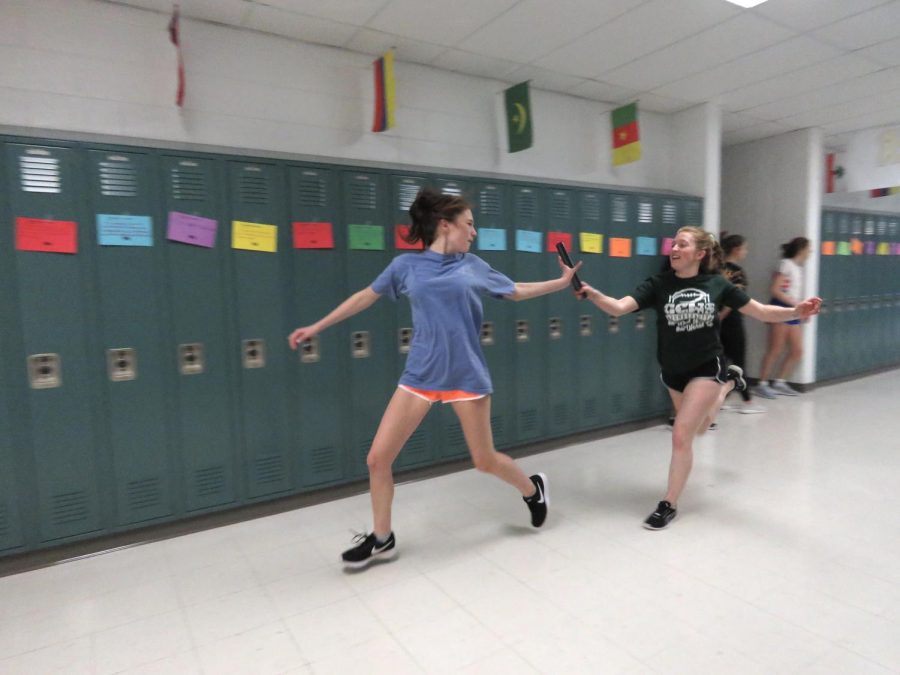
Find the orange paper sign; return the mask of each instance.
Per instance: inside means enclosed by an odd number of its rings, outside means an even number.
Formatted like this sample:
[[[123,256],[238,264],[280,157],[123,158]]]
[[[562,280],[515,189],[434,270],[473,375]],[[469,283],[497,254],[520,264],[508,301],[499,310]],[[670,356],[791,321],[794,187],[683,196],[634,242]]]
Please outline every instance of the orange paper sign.
[[[630,238],[609,238],[610,257],[614,257],[627,258],[632,256],[632,242]]]
[[[73,254],[77,253],[77,224],[72,221],[45,220],[21,217],[16,217],[16,249],[26,251],[35,251]]]
[[[823,241],[821,248],[821,254],[824,256],[832,256],[836,254],[836,241]]]
[[[864,251],[864,245],[862,240],[856,239],[855,238],[850,241],[851,250],[854,255],[862,255]]]

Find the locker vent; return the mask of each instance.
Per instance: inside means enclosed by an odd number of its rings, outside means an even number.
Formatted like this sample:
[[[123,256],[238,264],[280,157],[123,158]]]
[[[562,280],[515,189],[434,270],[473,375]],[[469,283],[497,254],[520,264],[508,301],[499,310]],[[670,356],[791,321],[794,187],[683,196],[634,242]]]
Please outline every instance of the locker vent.
[[[830,235],[834,233],[834,220],[835,222],[834,214],[829,213],[824,216],[824,231],[826,235]]]
[[[244,204],[259,205],[267,205],[269,202],[269,188],[265,175],[261,173],[257,167],[245,167],[239,178],[239,184],[238,189],[240,202]]]
[[[459,184],[453,183],[447,183],[442,186],[441,190],[443,194],[458,196],[462,196],[462,189]]]
[[[624,411],[624,399],[622,393],[616,393],[612,395],[611,407],[613,414],[622,414]]]
[[[882,236],[886,235],[888,227],[887,221],[883,220],[879,220],[877,224],[877,232],[878,236]]]
[[[583,401],[583,417],[586,419],[592,419],[598,416],[598,408],[597,401],[596,397],[592,397]]]
[[[482,189],[479,194],[479,209],[482,215],[500,215],[500,196],[497,190],[493,189]]]
[[[362,460],[364,467],[367,462],[367,456],[372,444],[374,438],[370,438],[365,440],[361,443],[359,447],[360,451],[360,456]]]
[[[638,205],[638,222],[644,224],[652,223],[653,219],[653,206],[652,202],[646,201],[640,201]]]
[[[2,543],[2,540],[9,534],[10,528],[8,513],[7,509],[5,505],[0,505],[0,543]]]
[[[870,218],[865,221],[865,225],[864,234],[867,235],[875,235],[875,220]]]
[[[612,198],[612,222],[623,223],[627,222],[627,202],[625,197],[621,196],[616,196]]]
[[[519,412],[520,422],[522,431],[526,433],[537,431],[537,409],[530,409]]]
[[[567,404],[563,403],[564,404],[557,404],[553,406],[553,422],[555,426],[561,426],[565,427],[568,423],[569,413],[569,408]]]
[[[663,224],[673,226],[677,225],[677,204],[673,201],[664,201],[662,209]]]
[[[62,525],[76,522],[86,520],[88,516],[88,501],[86,492],[82,490],[77,492],[65,493],[52,496],[52,522],[56,525]]]
[[[285,476],[285,469],[283,457],[279,455],[259,458],[254,461],[254,467],[256,482],[261,484],[281,482]]]
[[[135,168],[127,157],[115,155],[111,155],[99,163],[100,190],[102,195],[117,197],[137,197],[137,177]]]
[[[58,158],[52,157],[48,151],[37,149],[28,149],[25,154],[19,157],[21,187],[24,192],[43,193],[61,193],[61,178]]]
[[[502,437],[505,433],[505,417],[498,415],[491,417],[491,426],[495,437]]]
[[[224,492],[225,482],[224,466],[215,466],[195,471],[195,491],[198,496],[208,496],[218,494]]]
[[[585,220],[596,221],[600,221],[601,217],[600,208],[600,200],[596,195],[588,194],[584,195],[582,204],[583,208],[583,217]]]
[[[652,390],[646,386],[642,386],[639,390],[638,396],[640,403],[642,409],[647,409],[652,408]]]
[[[858,235],[862,234],[863,226],[861,217],[858,216],[853,219],[852,226],[852,234]]]
[[[845,235],[849,233],[849,224],[847,216],[841,216],[839,223],[839,232],[841,235]]]
[[[141,480],[131,481],[127,482],[127,499],[130,510],[139,510],[155,506],[159,504],[161,500],[160,482],[158,478],[150,478]]]
[[[301,177],[297,186],[297,197],[299,205],[303,206],[318,207],[324,207],[326,204],[326,187],[325,180],[320,176],[313,172],[303,172]]]
[[[376,207],[376,187],[373,181],[366,180],[358,180],[351,183],[350,196],[350,202],[353,207],[359,209],[374,210]]]
[[[688,202],[685,206],[685,225],[692,226],[700,226],[700,208],[698,202]]]
[[[523,189],[518,192],[517,197],[517,217],[526,219],[537,218],[537,198],[535,193],[530,190]]]
[[[310,451],[310,467],[314,474],[324,473],[329,474],[335,471],[337,467],[334,447],[328,446],[329,447],[316,448]]]
[[[202,201],[207,198],[206,178],[204,173],[195,162],[186,161],[171,169],[171,181],[173,198],[177,200]]]
[[[407,212],[415,199],[420,189],[419,184],[409,181],[403,181],[399,183],[398,196],[398,208],[400,212]]]
[[[407,442],[405,448],[407,455],[421,456],[425,454],[427,447],[425,434],[423,430],[420,429],[413,433]]]
[[[457,421],[450,424],[447,435],[448,446],[454,449],[466,447],[464,435],[461,426]]]
[[[558,221],[569,220],[571,217],[571,201],[569,193],[559,192],[554,192],[552,196],[551,205],[551,220]]]

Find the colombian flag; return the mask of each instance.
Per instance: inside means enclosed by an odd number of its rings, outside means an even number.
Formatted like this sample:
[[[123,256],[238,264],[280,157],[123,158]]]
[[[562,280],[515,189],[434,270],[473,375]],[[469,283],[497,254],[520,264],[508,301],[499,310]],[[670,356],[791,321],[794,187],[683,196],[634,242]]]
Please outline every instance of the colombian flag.
[[[641,147],[637,117],[637,103],[633,103],[612,111],[613,165],[617,166],[639,160],[641,156]]]
[[[385,131],[395,126],[395,92],[394,69],[394,57],[393,50],[389,50],[380,58],[373,62],[375,89],[375,106],[373,128],[374,133]]]

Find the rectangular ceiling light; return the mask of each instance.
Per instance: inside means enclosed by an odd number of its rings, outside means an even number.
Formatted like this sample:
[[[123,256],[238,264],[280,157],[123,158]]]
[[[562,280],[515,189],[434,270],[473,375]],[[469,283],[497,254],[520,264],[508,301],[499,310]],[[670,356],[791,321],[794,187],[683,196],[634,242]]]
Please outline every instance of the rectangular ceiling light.
[[[767,0],[727,0],[727,1],[740,6],[744,8],[751,8],[761,4]]]

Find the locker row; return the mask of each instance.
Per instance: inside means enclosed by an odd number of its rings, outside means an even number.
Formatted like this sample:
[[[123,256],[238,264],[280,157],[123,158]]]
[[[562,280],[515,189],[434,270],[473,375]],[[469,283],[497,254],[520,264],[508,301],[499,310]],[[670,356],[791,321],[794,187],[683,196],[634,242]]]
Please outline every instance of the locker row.
[[[576,241],[582,231],[622,240],[670,237],[681,224],[700,224],[701,200],[677,195],[632,193],[221,155],[2,137],[0,172],[0,351],[0,556],[365,478],[366,454],[383,410],[396,385],[412,330],[409,304],[386,300],[324,333],[297,354],[287,349],[286,334],[323,316],[349,294],[370,284],[398,251],[349,247],[348,225],[393,227],[408,222],[407,208],[425,183],[466,196],[474,206],[476,228],[566,233]],[[611,320],[566,293],[521,303],[486,299],[482,340],[494,383],[492,422],[498,447],[510,447],[658,414],[669,405],[657,378],[653,316],[633,315]],[[163,227],[169,212],[218,221],[277,225],[277,253],[233,249],[225,236],[209,247],[167,241]],[[405,447],[396,467],[401,471],[467,455],[463,434],[451,411],[436,408]],[[657,255],[582,254],[585,278],[614,294],[624,294],[663,264]],[[77,254],[50,253],[16,247],[16,219],[74,222]],[[555,253],[497,249],[474,251],[518,282],[558,276]],[[92,227],[98,214],[148,217],[152,230],[152,246],[100,246]],[[333,223],[333,249],[292,248],[290,222]]]
[[[819,294],[824,300],[821,313],[817,321],[816,379],[820,381],[849,375],[900,363],[900,214],[892,214],[829,209],[822,212],[819,284]]]

